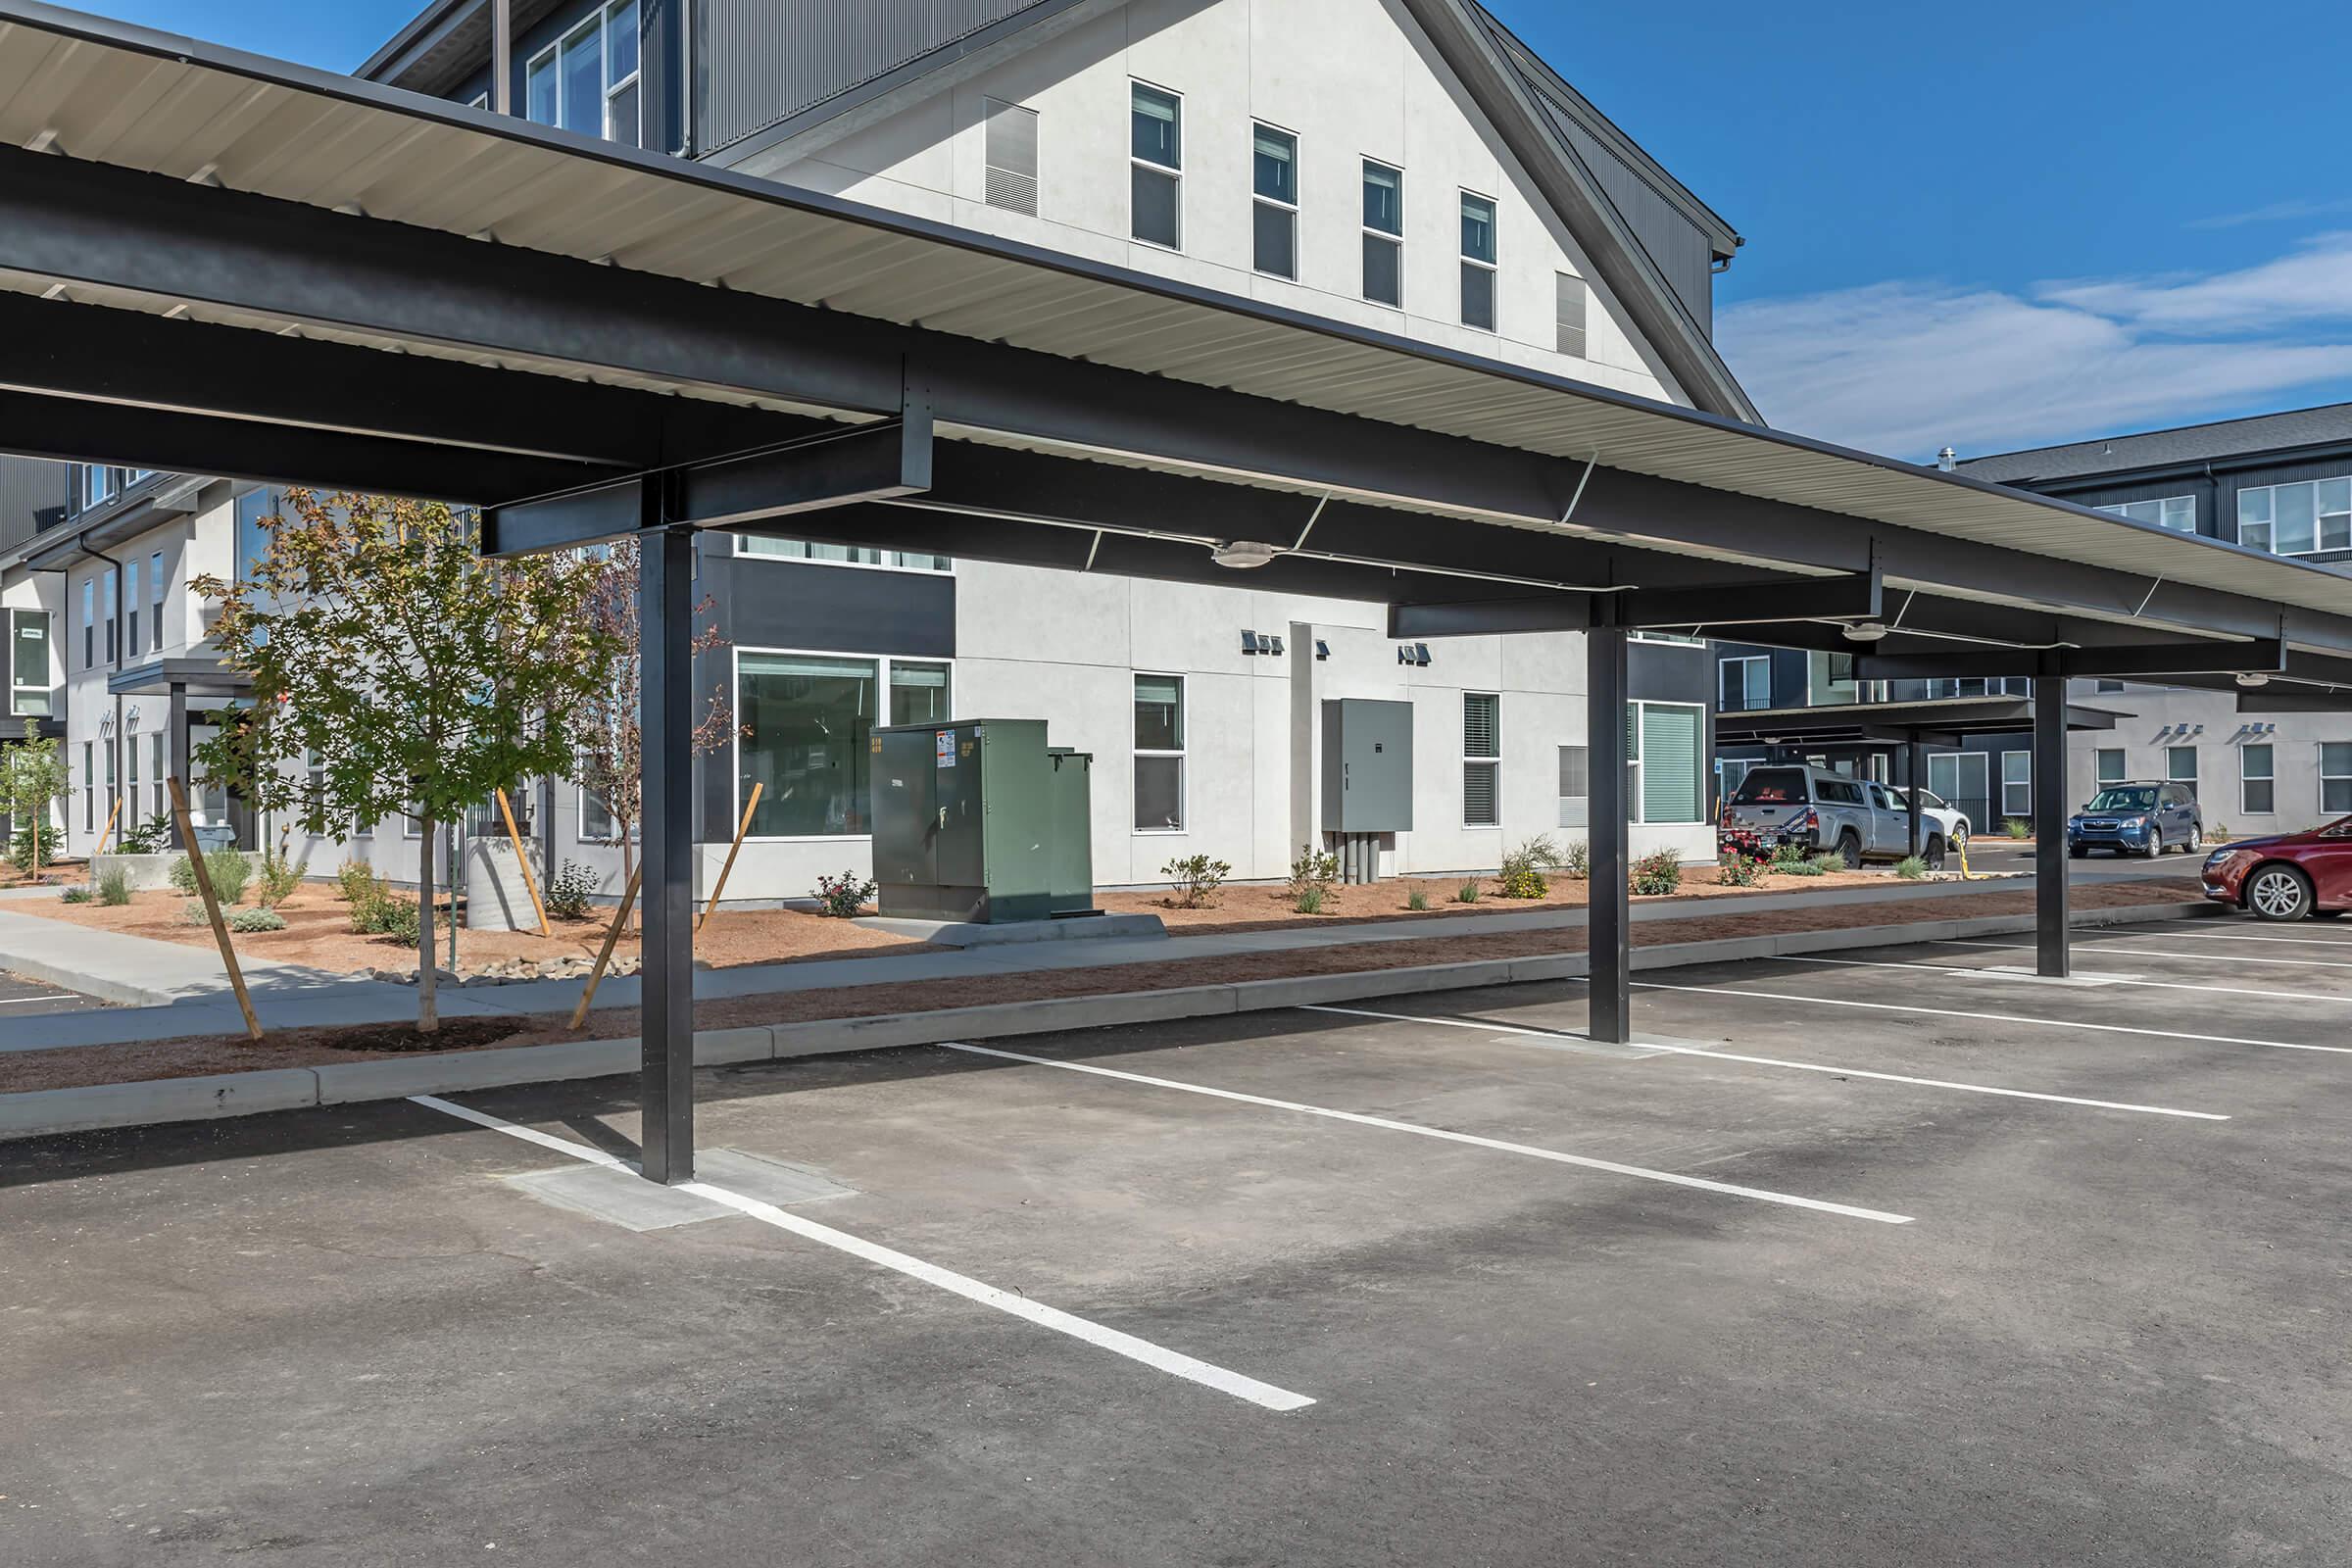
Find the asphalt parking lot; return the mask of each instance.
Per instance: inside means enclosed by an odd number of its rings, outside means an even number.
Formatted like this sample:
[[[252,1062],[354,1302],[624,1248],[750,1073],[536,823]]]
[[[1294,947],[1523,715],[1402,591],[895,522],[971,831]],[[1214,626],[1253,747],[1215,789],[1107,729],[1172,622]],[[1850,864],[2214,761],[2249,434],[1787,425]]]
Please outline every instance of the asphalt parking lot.
[[[105,1006],[103,1002],[63,988],[0,971],[0,1029],[5,1029],[10,1020],[35,1015],[77,1010]]]
[[[703,1564],[2179,1564],[2340,1560],[2352,1459],[2343,1190],[2352,1171],[2352,929],[2228,920],[2145,925],[2084,936],[2075,984],[1998,973],[2033,956],[2017,938],[1643,973],[1631,1051],[1583,1042],[1581,986],[1544,985],[1017,1040],[997,1053],[924,1048],[702,1075],[707,1162],[774,1194],[661,1195],[627,1226],[590,1211],[648,1187],[597,1163],[628,1153],[633,1085],[619,1080],[1,1146],[0,1555],[18,1565],[192,1563],[264,1548],[307,1564],[664,1561]]]

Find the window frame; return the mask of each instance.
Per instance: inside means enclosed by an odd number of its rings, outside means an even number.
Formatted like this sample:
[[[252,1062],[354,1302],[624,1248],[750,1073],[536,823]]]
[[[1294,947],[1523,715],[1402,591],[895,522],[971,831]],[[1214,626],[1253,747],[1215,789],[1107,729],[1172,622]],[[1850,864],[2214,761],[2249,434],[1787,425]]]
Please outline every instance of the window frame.
[[[1742,712],[1769,710],[1772,702],[1771,660],[1769,655],[1725,657],[1719,660],[1719,671],[1716,695],[1719,712]],[[1727,693],[1724,672],[1736,665],[1741,667],[1742,706],[1735,710],[1725,705]],[[1750,694],[1747,665],[1763,665],[1763,702],[1751,704],[1745,700]]]
[[[142,656],[140,636],[140,612],[142,602],[140,577],[142,562],[134,553],[123,562],[122,583],[122,610],[123,658],[136,659]]]
[[[1708,779],[1706,704],[1675,700],[1628,699],[1626,706],[1633,717],[1632,744],[1628,749],[1629,777],[1627,783],[1630,823],[1642,825],[1682,826],[1704,825],[1709,820],[1706,788]],[[1695,713],[1697,726],[1693,756],[1692,791],[1694,815],[1689,818],[1653,823],[1647,815],[1643,790],[1650,767],[1645,723],[1650,710],[1669,710]]]
[[[2235,513],[2232,539],[2241,546],[2295,560],[2352,548],[2352,475],[2328,475],[2307,480],[2283,481],[2269,485],[2240,487],[2235,493]],[[2309,549],[2290,551],[2278,548],[2278,496],[2280,491],[2310,489],[2312,497],[2312,543]],[[2321,486],[2345,485],[2347,508],[2346,512],[2321,511]],[[2325,540],[2325,519],[2339,516],[2347,518],[2344,542],[2331,545]],[[2261,496],[2268,515],[2250,524],[2246,514],[2248,499]],[[2249,543],[2245,536],[2249,525],[2265,529],[2267,537],[2263,544]]]
[[[2198,749],[2192,745],[2169,745],[2165,747],[2166,757],[2166,782],[2183,784],[2191,787],[2192,792],[2199,782],[2199,763]],[[2178,756],[2186,752],[2192,768],[2185,776],[2179,771]]]
[[[953,657],[880,654],[867,652],[754,645],[729,646],[729,697],[738,715],[742,711],[741,663],[743,655],[869,661],[875,665],[876,721],[872,728],[886,727],[892,663],[899,662],[948,667],[951,720],[956,711],[957,660]],[[748,742],[739,724],[724,753],[730,766],[732,821],[741,821],[746,795],[743,779],[742,749]],[[872,834],[794,834],[766,835],[747,831],[744,843],[796,844],[830,844],[872,843]],[[587,840],[581,832],[585,814],[575,814],[573,829],[574,842],[616,848],[617,840]],[[630,842],[641,841],[642,822]]]
[[[7,690],[6,710],[11,716],[52,718],[57,703],[57,683],[52,677],[52,649],[55,642],[54,617],[48,612],[35,608],[10,608],[5,617],[8,640]],[[41,624],[42,682],[38,687],[22,684],[17,678],[17,654],[23,635],[20,626],[28,621]],[[24,705],[24,695],[38,693],[38,710]]]
[[[947,565],[916,565],[901,564],[826,560],[806,556],[798,557],[751,548],[758,543],[814,545],[814,541],[776,539],[757,535],[738,533],[733,535],[735,556],[744,559],[851,569],[917,573],[936,576],[954,574],[956,557],[933,557],[947,562]],[[903,557],[910,552],[891,550],[882,553]]]
[[[164,550],[158,549],[151,552],[149,557],[150,586],[150,605],[152,619],[149,642],[151,652],[161,654],[165,646],[165,612],[168,596],[168,577]]]
[[[642,148],[643,126],[642,59],[642,15],[640,11],[638,66],[616,81],[612,75],[613,53],[612,42],[614,13],[631,6],[635,0],[612,0],[575,24],[561,31],[550,44],[525,59],[521,119],[553,128],[564,128],[568,90],[562,65],[563,50],[591,26],[598,32],[599,66],[598,138],[621,145]],[[630,141],[620,142],[613,135],[612,99],[632,84],[639,84],[637,132]],[[530,100],[531,75],[542,64],[552,67],[553,91],[550,122],[532,118]],[[488,107],[486,94],[477,107]]]
[[[2031,749],[2005,750],[2000,753],[2000,803],[2002,819],[2033,820],[2033,761]],[[2026,804],[2023,808],[2011,808],[2009,792],[2013,789],[2024,789]],[[2023,760],[2025,777],[2020,780],[2009,777],[2011,758]]]
[[[1184,170],[1185,101],[1183,93],[1143,78],[1131,76],[1129,102],[1130,125],[1128,160],[1130,171],[1130,242],[1173,254],[1183,254],[1187,223]],[[1138,89],[1163,95],[1173,102],[1175,164],[1167,166],[1141,156],[1134,151],[1135,97]],[[1134,175],[1140,171],[1168,178],[1174,189],[1175,237],[1167,243],[1137,232],[1139,226],[1134,198]]]
[[[1498,199],[1464,187],[1457,187],[1457,230],[1469,215],[1460,210],[1472,202],[1485,202],[1487,209],[1486,221],[1492,255],[1484,258],[1473,256],[1466,243],[1466,236],[1457,233],[1457,322],[1466,329],[1499,335],[1499,222],[1500,205]],[[1473,270],[1484,271],[1488,280],[1489,320],[1482,322],[1469,319],[1467,283]]]
[[[2352,741],[2336,742],[2322,741],[2318,744],[2319,795],[2321,811],[2339,815],[2352,814]],[[2342,772],[2328,772],[2328,751],[2332,748],[2341,751]],[[2328,801],[2328,785],[2338,782],[2345,787],[2341,804],[2331,806]]]
[[[1189,677],[1185,672],[1155,669],[1131,669],[1129,710],[1131,761],[1128,822],[1132,837],[1178,837],[1191,832],[1189,806],[1189,746],[1191,733],[1189,706]],[[1173,759],[1177,763],[1176,825],[1146,828],[1137,825],[1137,771],[1132,763],[1145,759]],[[1137,709],[1141,702],[1138,686],[1143,679],[1173,679],[1177,684],[1177,747],[1172,750],[1142,747],[1137,730]]]
[[[1385,243],[1391,247],[1396,259],[1396,299],[1380,299],[1369,292],[1368,272],[1362,266],[1363,245],[1359,244],[1359,296],[1364,302],[1403,313],[1407,296],[1405,263],[1404,168],[1359,154],[1358,217],[1360,241]],[[1393,231],[1376,227],[1366,219],[1363,210],[1363,192],[1370,186],[1369,171],[1379,169],[1395,175],[1396,225]]]
[[[1500,692],[1464,690],[1461,694],[1462,699],[1460,735],[1461,798],[1460,821],[1463,831],[1500,831],[1503,817],[1501,763],[1503,754]],[[1492,791],[1494,820],[1485,822],[1471,820],[1469,778],[1474,767],[1491,770],[1494,780]],[[1471,745],[1470,703],[1479,699],[1492,701],[1494,749],[1490,755],[1473,752]]]
[[[2192,493],[2171,496],[2101,505],[2098,510],[2147,525],[2189,536],[2199,533],[2196,499]],[[2164,516],[2177,506],[2185,507],[2187,526],[2177,527]],[[2134,516],[2129,509],[2136,507],[2158,509],[2155,516]]]
[[[2093,748],[2093,786],[2103,787],[2126,782],[2129,777],[2127,754],[2124,748]],[[2113,777],[2107,776],[2105,760],[2108,757],[2115,760]]]
[[[1250,121],[1251,215],[1251,270],[1253,273],[1294,282],[1299,281],[1299,217],[1302,194],[1300,139],[1298,133],[1261,119]],[[1293,196],[1289,202],[1265,194],[1256,187],[1257,137],[1268,132],[1287,139],[1290,145],[1290,172]],[[1289,225],[1291,267],[1287,272],[1265,267],[1258,253],[1256,225],[1259,208],[1284,215]]]
[[[2242,815],[2277,815],[2277,749],[2275,743],[2265,741],[2241,744],[2237,748],[2239,759],[2240,808]],[[2269,790],[2269,805],[2260,808],[2252,807],[2249,786],[2260,784]],[[2252,755],[2258,751],[2265,755],[2267,771],[2261,774],[2251,773],[2248,765]]]

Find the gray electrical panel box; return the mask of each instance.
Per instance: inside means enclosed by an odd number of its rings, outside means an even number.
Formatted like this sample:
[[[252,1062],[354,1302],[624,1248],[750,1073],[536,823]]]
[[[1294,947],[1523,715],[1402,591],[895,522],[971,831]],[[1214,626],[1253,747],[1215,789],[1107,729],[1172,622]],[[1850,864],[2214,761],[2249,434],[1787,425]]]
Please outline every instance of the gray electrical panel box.
[[[877,906],[884,916],[991,923],[1093,912],[1089,791],[1091,756],[1049,747],[1044,719],[989,719],[874,729],[870,782]]]
[[[1322,813],[1324,830],[1344,834],[1381,833],[1411,830],[1413,786],[1412,707],[1409,702],[1361,699],[1327,699],[1322,703],[1323,740]]]

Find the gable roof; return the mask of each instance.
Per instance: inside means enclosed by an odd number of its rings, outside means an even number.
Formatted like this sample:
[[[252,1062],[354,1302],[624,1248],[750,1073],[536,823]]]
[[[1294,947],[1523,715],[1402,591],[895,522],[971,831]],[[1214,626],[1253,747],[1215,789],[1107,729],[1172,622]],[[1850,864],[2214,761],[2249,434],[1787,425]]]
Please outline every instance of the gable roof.
[[[1599,276],[1694,405],[1706,412],[1757,424],[1762,418],[1712,343],[1709,272],[1742,243],[1739,234],[1474,0],[1401,0],[1588,256]],[[942,27],[931,43],[701,155],[727,168],[826,129],[825,141],[895,110],[899,94],[942,86],[941,72],[973,72],[1051,35],[1040,24],[1073,24],[1125,0],[987,0],[960,32]]]
[[[1960,462],[1957,468],[1974,476],[2005,483],[2035,483],[2283,451],[2352,441],[2352,404],[2337,404],[1984,456]]]

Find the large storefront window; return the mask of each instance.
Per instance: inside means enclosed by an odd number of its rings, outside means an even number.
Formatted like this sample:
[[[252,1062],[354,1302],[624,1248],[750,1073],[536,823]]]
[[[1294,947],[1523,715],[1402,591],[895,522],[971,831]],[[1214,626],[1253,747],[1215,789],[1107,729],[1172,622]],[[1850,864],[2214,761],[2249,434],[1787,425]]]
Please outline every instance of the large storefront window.
[[[746,799],[756,783],[763,788],[751,832],[760,837],[856,836],[867,833],[868,744],[877,712],[878,661],[870,659],[745,653],[739,659],[737,716],[745,730],[739,742],[739,787]]]

